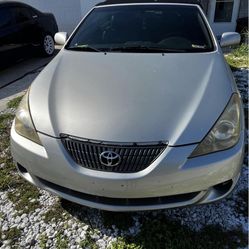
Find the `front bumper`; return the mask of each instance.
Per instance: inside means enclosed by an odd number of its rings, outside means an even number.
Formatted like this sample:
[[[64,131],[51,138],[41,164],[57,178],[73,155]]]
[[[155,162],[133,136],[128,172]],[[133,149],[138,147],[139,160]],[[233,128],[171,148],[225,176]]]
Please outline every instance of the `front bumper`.
[[[146,210],[169,208],[197,204],[207,203],[218,200],[228,195],[234,187],[239,177],[244,153],[244,133],[241,133],[241,137],[239,143],[234,147],[228,150],[190,159],[187,159],[194,149],[196,145],[192,145],[177,147],[169,147],[161,154],[157,160],[144,170],[136,173],[115,173],[95,171],[84,168],[76,164],[65,150],[60,140],[38,133],[44,147],[38,145],[16,133],[12,126],[11,135],[11,147],[13,157],[18,166],[20,174],[27,180],[33,184],[71,201],[84,205],[95,208],[113,211],[123,211]]]

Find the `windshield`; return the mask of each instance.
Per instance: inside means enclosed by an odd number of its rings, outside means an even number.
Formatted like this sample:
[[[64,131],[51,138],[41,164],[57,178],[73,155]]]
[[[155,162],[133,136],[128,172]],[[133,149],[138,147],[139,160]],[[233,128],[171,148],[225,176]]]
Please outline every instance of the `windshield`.
[[[74,34],[65,48],[80,51],[87,51],[98,52],[102,51],[109,52],[184,52],[204,52],[213,51],[213,43],[206,25],[200,12],[196,6],[172,5],[127,5],[119,6],[112,6],[95,8],[85,19]]]

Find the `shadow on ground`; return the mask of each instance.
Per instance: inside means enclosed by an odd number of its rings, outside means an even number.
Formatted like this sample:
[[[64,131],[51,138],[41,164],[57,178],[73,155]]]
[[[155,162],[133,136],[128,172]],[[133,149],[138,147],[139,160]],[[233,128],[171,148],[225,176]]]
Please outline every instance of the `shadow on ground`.
[[[92,231],[100,230],[108,236],[115,234],[119,239],[113,244],[112,249],[120,248],[133,249],[140,249],[144,248],[149,249],[184,249],[219,249],[224,248],[235,249],[247,246],[247,236],[242,233],[240,229],[229,231],[225,231],[218,225],[208,225],[198,231],[193,231],[188,227],[183,225],[178,221],[170,219],[165,213],[165,210],[138,212],[117,212],[117,213],[92,209],[62,199],[60,202],[62,208],[69,213],[79,221],[90,226]]]
[[[13,62],[4,67],[0,67],[0,100],[11,96],[19,93],[27,89],[34,79],[39,73],[54,57],[40,57],[35,53],[31,53],[24,56],[20,56],[19,60],[13,60]],[[57,48],[55,55],[60,51]]]

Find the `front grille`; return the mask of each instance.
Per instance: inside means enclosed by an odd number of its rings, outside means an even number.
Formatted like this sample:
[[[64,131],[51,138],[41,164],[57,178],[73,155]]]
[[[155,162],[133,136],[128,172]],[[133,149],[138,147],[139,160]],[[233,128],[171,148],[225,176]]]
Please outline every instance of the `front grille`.
[[[140,144],[136,143],[130,144],[125,143],[123,144],[112,144],[99,141],[91,141],[77,138],[66,135],[62,135],[61,138],[63,144],[65,148],[71,156],[74,161],[81,166],[89,169],[103,171],[121,173],[133,173],[138,172],[143,170],[152,164],[166,148],[168,144],[161,142],[150,144]],[[103,159],[101,162],[100,156],[102,153],[107,151],[110,152],[114,152],[120,156],[120,160],[117,166],[107,166],[103,164]]]

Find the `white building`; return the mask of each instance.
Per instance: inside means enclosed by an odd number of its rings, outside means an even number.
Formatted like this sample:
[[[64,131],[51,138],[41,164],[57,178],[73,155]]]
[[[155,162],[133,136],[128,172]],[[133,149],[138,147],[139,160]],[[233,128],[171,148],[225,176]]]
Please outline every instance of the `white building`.
[[[248,17],[248,0],[201,0],[203,4],[204,8],[205,11],[209,21],[214,31],[218,36],[225,32],[234,31],[235,31],[237,23],[237,19],[243,17]]]
[[[50,12],[54,14],[56,18],[60,31],[65,31],[71,33],[74,28],[77,24],[88,11],[96,4],[105,0],[18,0],[33,6],[38,9],[44,12]],[[235,31],[236,27],[236,22],[239,17],[243,17],[248,16],[248,0],[201,0],[209,21],[216,35],[220,35],[224,32],[229,31]]]

